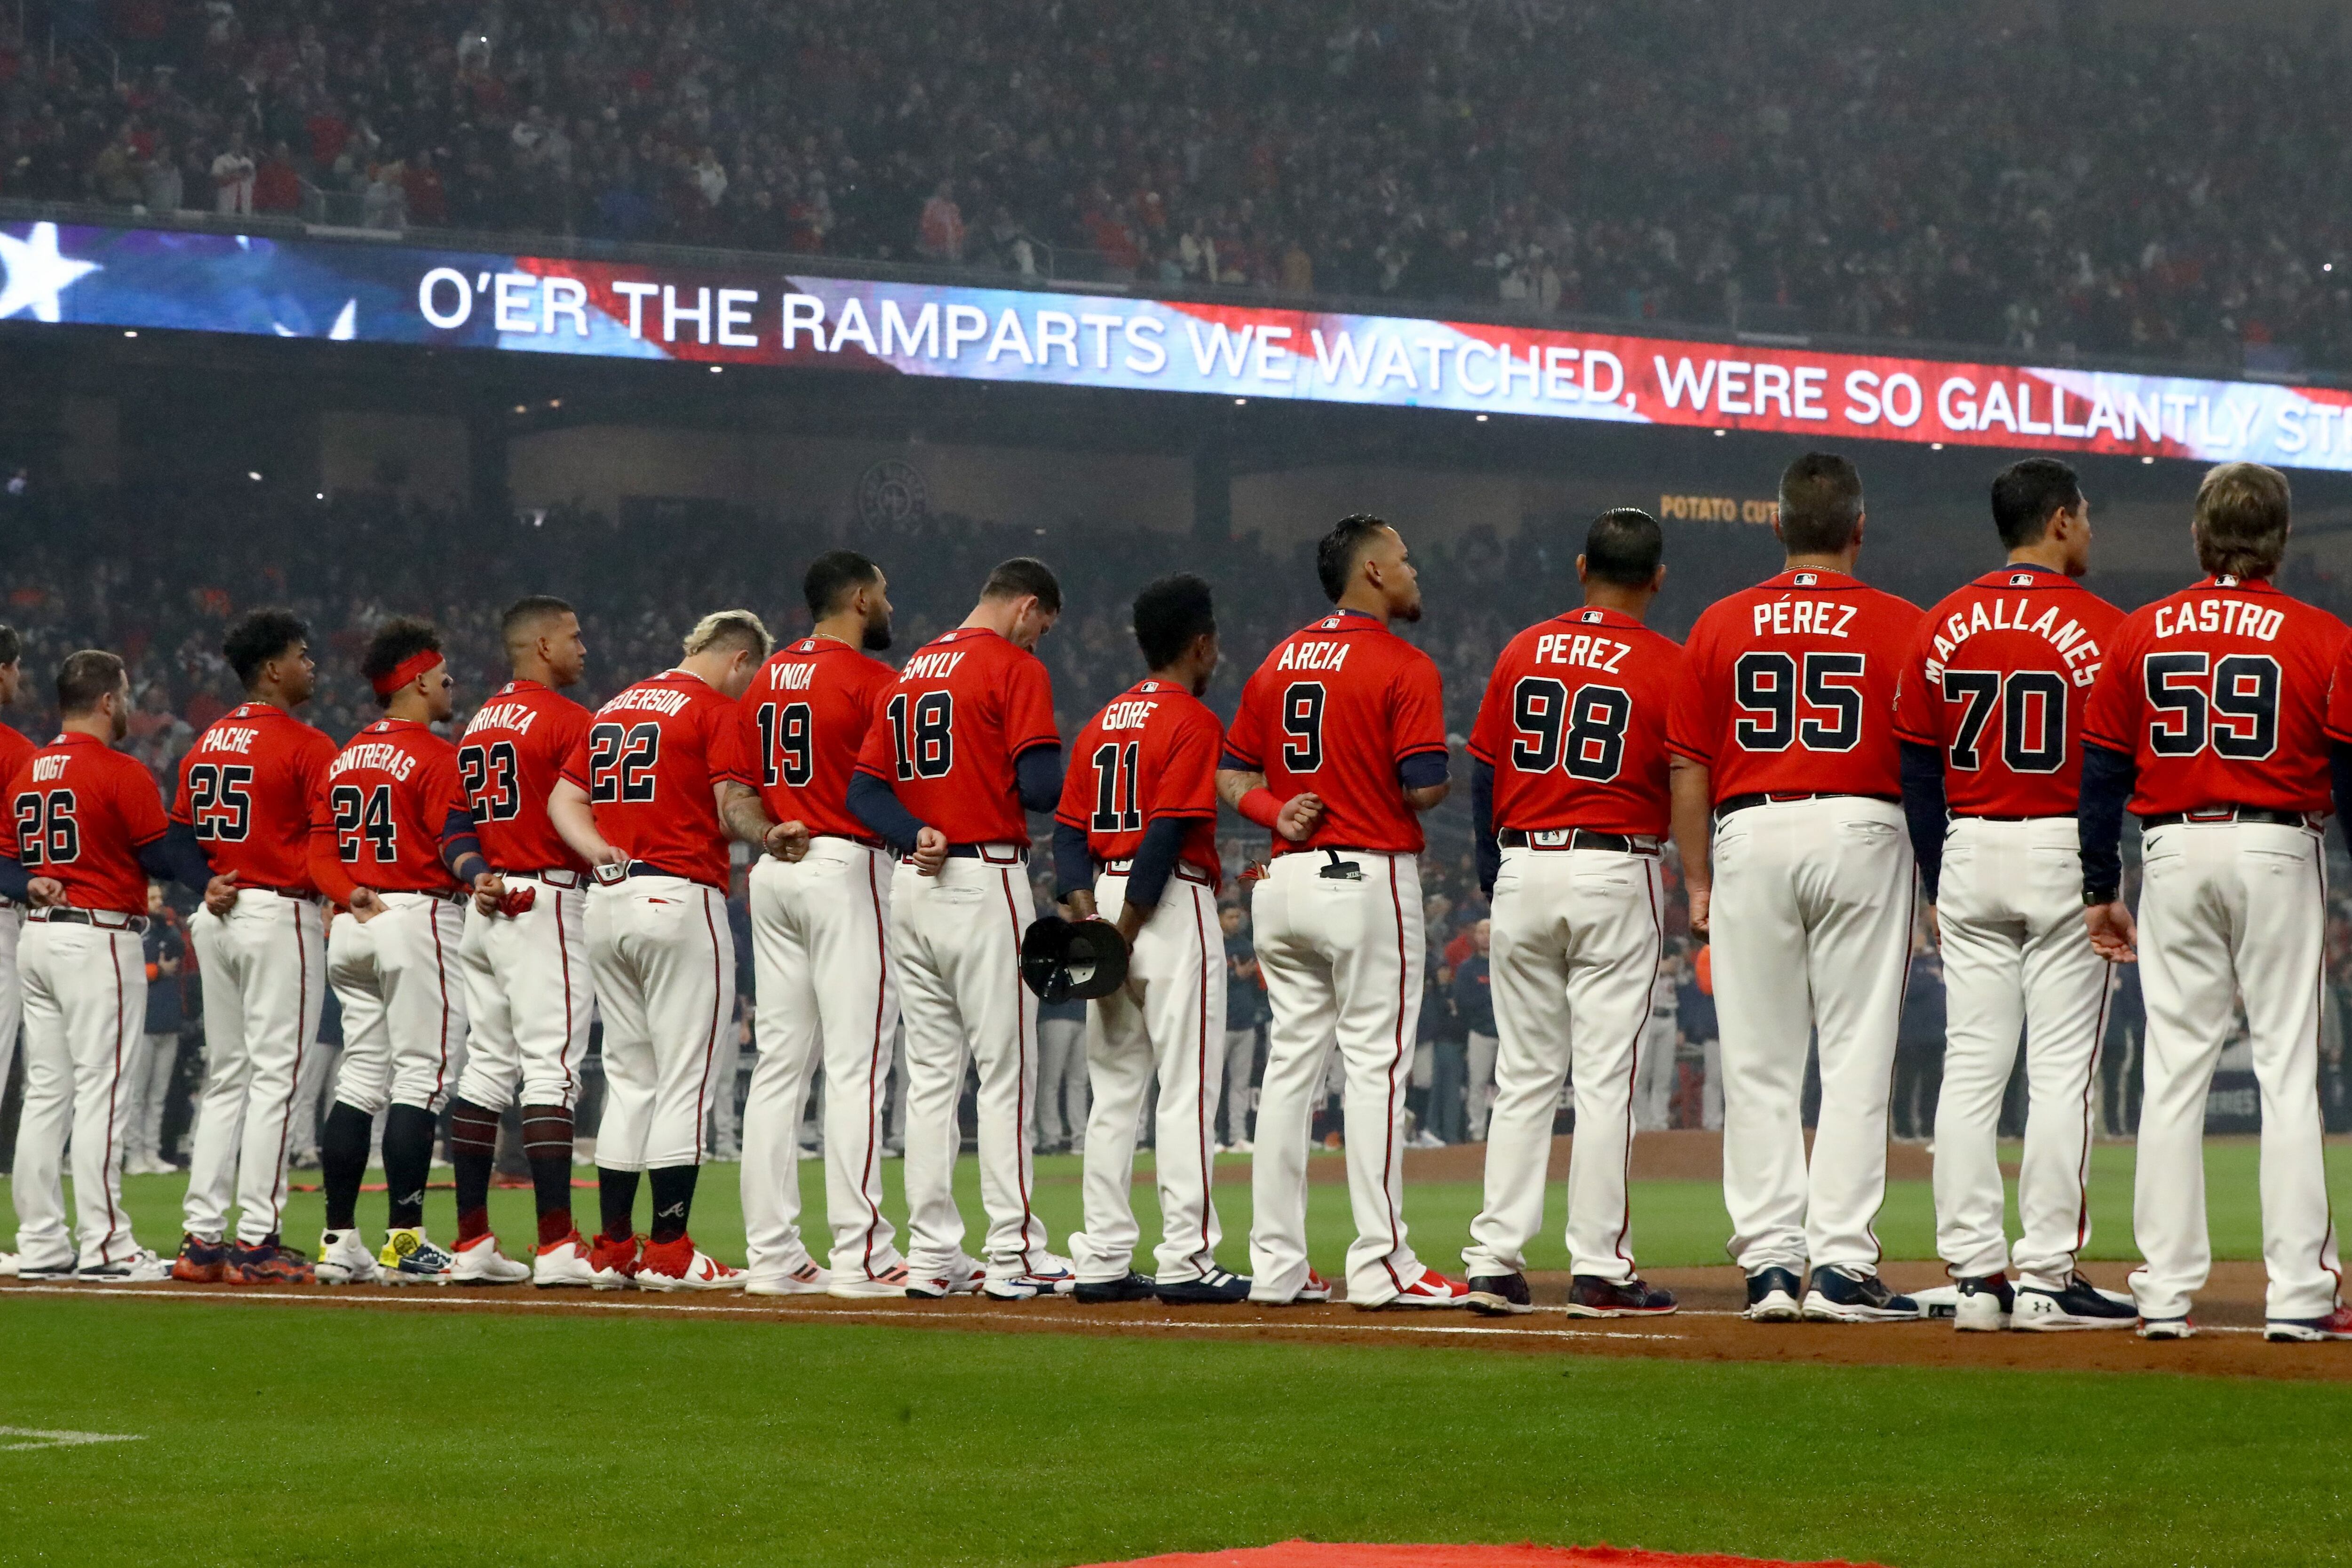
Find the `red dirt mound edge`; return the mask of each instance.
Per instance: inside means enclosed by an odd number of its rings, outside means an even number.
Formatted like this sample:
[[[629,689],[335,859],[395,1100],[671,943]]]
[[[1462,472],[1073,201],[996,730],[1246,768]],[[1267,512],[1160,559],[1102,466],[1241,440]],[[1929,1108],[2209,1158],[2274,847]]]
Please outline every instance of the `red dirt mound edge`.
[[[1564,1548],[1521,1543],[1498,1545],[1326,1543],[1295,1540],[1265,1547],[1160,1555],[1120,1564],[1095,1564],[1091,1568],[1873,1568],[1837,1561],[1798,1564],[1778,1561],[1708,1553],[1685,1554],[1599,1545]]]

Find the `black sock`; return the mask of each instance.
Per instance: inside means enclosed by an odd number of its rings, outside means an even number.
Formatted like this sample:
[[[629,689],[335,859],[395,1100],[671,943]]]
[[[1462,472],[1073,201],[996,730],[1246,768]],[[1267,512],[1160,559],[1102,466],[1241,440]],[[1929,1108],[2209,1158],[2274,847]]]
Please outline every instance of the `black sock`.
[[[649,1241],[656,1244],[677,1241],[687,1235],[688,1217],[699,1167],[691,1165],[656,1168],[649,1173],[654,1212]]]
[[[600,1206],[604,1236],[615,1240],[625,1239],[634,1235],[634,1209],[639,1184],[639,1173],[599,1167],[598,1171]]]
[[[421,1227],[436,1129],[435,1114],[420,1107],[394,1104],[389,1108],[383,1144],[389,1197],[389,1226],[394,1229]]]
[[[326,1228],[333,1232],[354,1228],[356,1203],[364,1176],[370,1147],[373,1120],[370,1114],[338,1100],[331,1106],[320,1135],[320,1173],[327,1211]]]
[[[449,1142],[458,1217],[458,1239],[463,1242],[488,1231],[487,1202],[496,1155],[499,1114],[461,1098],[452,1100]]]
[[[573,1155],[573,1120],[570,1110],[561,1106],[526,1106],[522,1112],[522,1133],[525,1154],[530,1166],[540,1224],[540,1241],[542,1246],[561,1240],[572,1230],[571,1175]]]

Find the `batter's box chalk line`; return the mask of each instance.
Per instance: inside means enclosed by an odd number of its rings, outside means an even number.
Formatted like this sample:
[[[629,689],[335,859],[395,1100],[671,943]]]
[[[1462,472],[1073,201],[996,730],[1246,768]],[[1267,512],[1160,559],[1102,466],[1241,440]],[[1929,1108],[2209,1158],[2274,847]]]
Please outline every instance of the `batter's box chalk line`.
[[[144,1440],[142,1434],[113,1434],[0,1426],[0,1452],[26,1451]]]

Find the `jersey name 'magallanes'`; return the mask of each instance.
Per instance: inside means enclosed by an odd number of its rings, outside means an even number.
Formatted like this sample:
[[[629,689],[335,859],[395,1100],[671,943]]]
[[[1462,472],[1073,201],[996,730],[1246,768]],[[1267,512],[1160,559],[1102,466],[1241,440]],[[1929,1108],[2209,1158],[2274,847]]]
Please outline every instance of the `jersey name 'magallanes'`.
[[[2232,599],[2201,599],[2180,605],[2158,608],[2153,620],[2153,635],[2159,639],[2197,632],[2215,632],[2248,637],[2265,642],[2274,641],[2285,617],[2284,612],[2254,602]]]
[[[371,769],[390,773],[396,781],[406,783],[416,765],[417,757],[401,747],[377,742],[360,742],[347,747],[334,761],[328,775],[332,779],[351,771]]]
[[[2094,682],[2104,662],[2100,645],[2076,619],[2062,617],[2058,608],[2047,608],[2029,624],[2032,602],[2025,599],[2007,600],[1996,598],[1990,603],[1978,599],[1966,616],[1956,610],[1937,630],[1933,641],[1933,656],[1926,665],[1927,679],[1940,685],[1943,668],[1957,649],[1977,632],[2014,631],[2041,636],[2053,646],[2069,668],[2074,685],[2087,688]]]

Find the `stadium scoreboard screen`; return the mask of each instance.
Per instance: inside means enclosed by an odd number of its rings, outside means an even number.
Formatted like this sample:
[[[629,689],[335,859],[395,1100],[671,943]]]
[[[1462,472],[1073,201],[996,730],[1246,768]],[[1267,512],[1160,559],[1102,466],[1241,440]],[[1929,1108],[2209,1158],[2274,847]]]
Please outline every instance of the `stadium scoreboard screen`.
[[[2253,460],[2296,468],[2352,469],[2352,392],[2310,386],[1823,352],[1400,316],[1350,314],[1097,293],[916,284],[763,270],[425,249],[394,244],[38,223],[0,226],[0,318],[44,322],[915,375],[1014,384],[1412,407],[1460,413],[2124,456]]]

